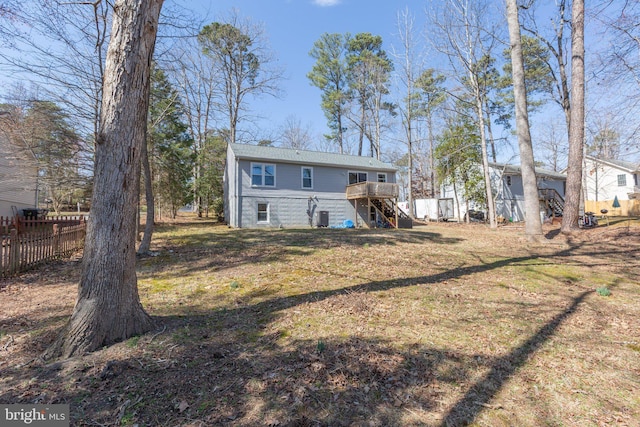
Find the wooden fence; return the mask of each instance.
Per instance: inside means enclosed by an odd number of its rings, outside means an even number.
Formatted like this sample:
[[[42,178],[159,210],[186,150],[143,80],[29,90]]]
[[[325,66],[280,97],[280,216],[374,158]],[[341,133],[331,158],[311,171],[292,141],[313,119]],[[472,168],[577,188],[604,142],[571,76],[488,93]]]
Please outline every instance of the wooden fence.
[[[11,276],[45,262],[65,258],[83,248],[87,220],[83,217],[55,217],[42,220],[27,220],[21,217],[9,218],[0,217],[0,276],[5,277]]]

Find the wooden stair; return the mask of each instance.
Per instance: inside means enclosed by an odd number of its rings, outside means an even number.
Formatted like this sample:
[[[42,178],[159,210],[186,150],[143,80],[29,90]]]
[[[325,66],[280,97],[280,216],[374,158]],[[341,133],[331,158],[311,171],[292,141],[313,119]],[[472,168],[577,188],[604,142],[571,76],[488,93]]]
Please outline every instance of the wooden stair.
[[[370,201],[380,215],[390,224],[396,228],[412,228],[412,221],[410,217],[400,209],[395,207],[396,205],[393,200],[389,199],[375,198],[371,198]],[[396,210],[398,214],[398,224],[395,224]]]
[[[562,217],[563,215],[564,206],[565,202],[562,196],[554,189],[538,189],[539,198],[540,202],[544,207],[547,214],[551,214],[552,217]]]

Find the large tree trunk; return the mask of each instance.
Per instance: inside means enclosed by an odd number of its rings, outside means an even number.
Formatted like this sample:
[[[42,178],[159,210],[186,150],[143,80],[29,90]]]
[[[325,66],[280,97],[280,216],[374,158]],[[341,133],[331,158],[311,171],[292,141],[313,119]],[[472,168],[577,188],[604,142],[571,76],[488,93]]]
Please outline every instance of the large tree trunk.
[[[571,111],[569,138],[569,148],[566,189],[566,197],[561,228],[562,233],[567,234],[572,232],[578,228],[578,221],[582,180],[584,133],[584,49],[584,0],[574,0],[572,8],[572,28]]]
[[[154,48],[162,0],[118,0],[114,7],[111,38],[107,55],[103,89],[103,102],[100,131],[96,146],[96,163],[91,213],[85,246],[78,298],[71,318],[59,337],[44,356],[49,357],[83,354],[152,329],[153,321],[144,310],[139,299],[135,267],[136,219],[136,208],[139,195],[140,163],[141,146],[145,143],[150,84],[150,66]]]
[[[512,73],[515,106],[516,126],[520,156],[524,192],[525,214],[525,232],[529,241],[542,241],[542,228],[540,216],[540,205],[539,201],[532,144],[528,116],[526,87],[525,83],[524,64],[518,16],[518,8],[516,0],[507,0],[507,19],[508,23],[511,49]]]

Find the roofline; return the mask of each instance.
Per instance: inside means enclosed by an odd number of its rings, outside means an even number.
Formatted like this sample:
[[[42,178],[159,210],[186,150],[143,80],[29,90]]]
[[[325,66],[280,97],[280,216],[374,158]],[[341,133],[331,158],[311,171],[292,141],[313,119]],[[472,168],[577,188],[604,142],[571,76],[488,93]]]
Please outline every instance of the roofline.
[[[536,176],[541,177],[549,177],[557,179],[566,179],[566,174],[559,172],[549,170],[543,168],[535,167],[534,169]],[[489,167],[502,168],[514,168],[517,170],[514,172],[509,172],[512,174],[517,173],[515,174],[521,175],[522,173],[521,166],[517,165],[509,164],[494,162],[489,162]]]
[[[639,172],[640,170],[640,164],[636,164],[635,168],[628,168],[619,164],[613,162],[613,161],[605,159],[598,158],[594,156],[590,155],[585,155],[585,158],[587,158],[593,161],[594,161],[606,164],[606,165],[620,169],[630,173]],[[633,162],[629,162],[627,163],[631,163]]]
[[[387,164],[390,166],[362,165],[342,165],[334,163],[326,162],[303,161],[284,159],[277,159],[278,163],[309,165],[330,166],[345,168],[353,168],[353,170],[370,170],[392,172],[397,173],[398,169],[387,163],[377,159],[371,158],[381,163]],[[345,157],[350,158],[364,159],[368,157],[348,154],[332,153],[325,153],[309,150],[303,150],[280,147],[271,147],[270,145],[269,149],[273,149],[287,151],[291,151],[308,153],[312,155],[319,153]],[[263,157],[255,155],[247,155],[234,151],[231,143],[229,147],[234,154],[235,158],[239,160],[251,160],[262,161],[269,160],[273,161],[273,159],[266,159]],[[235,145],[244,145],[236,143]]]

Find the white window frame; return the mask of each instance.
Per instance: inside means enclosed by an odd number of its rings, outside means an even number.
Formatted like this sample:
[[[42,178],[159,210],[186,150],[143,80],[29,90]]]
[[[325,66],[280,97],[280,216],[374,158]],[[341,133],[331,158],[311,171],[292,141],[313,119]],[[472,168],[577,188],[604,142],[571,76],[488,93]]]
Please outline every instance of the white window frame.
[[[351,185],[363,182],[367,182],[368,180],[368,172],[349,170],[347,176],[347,181],[348,185]],[[356,174],[356,179],[358,180],[354,183],[350,183],[350,175],[352,174]],[[360,176],[360,174],[364,174],[365,176],[365,180],[363,181],[359,180]]]
[[[313,167],[303,166],[301,168],[301,188],[307,190],[313,189],[314,173]],[[309,177],[311,186],[305,187],[305,180],[304,171],[309,169],[310,173],[310,177]]]
[[[619,187],[625,186],[627,185],[626,174],[620,174],[618,175],[617,176],[617,182]]]
[[[377,173],[377,182],[380,183],[386,183],[387,181],[387,173]],[[381,179],[382,177],[382,181]]]
[[[265,224],[270,222],[270,204],[267,202],[258,202],[256,207],[257,209],[256,214],[257,212],[257,223],[260,224]],[[266,219],[261,221],[260,216],[260,206],[265,204],[266,208]]]
[[[250,181],[252,187],[263,187],[276,188],[276,165],[267,163],[252,162],[250,166]],[[269,185],[265,184],[267,175],[266,174],[266,168],[270,166],[273,168],[273,185]],[[254,184],[254,167],[260,167],[261,171],[260,177],[261,177],[261,184]]]

